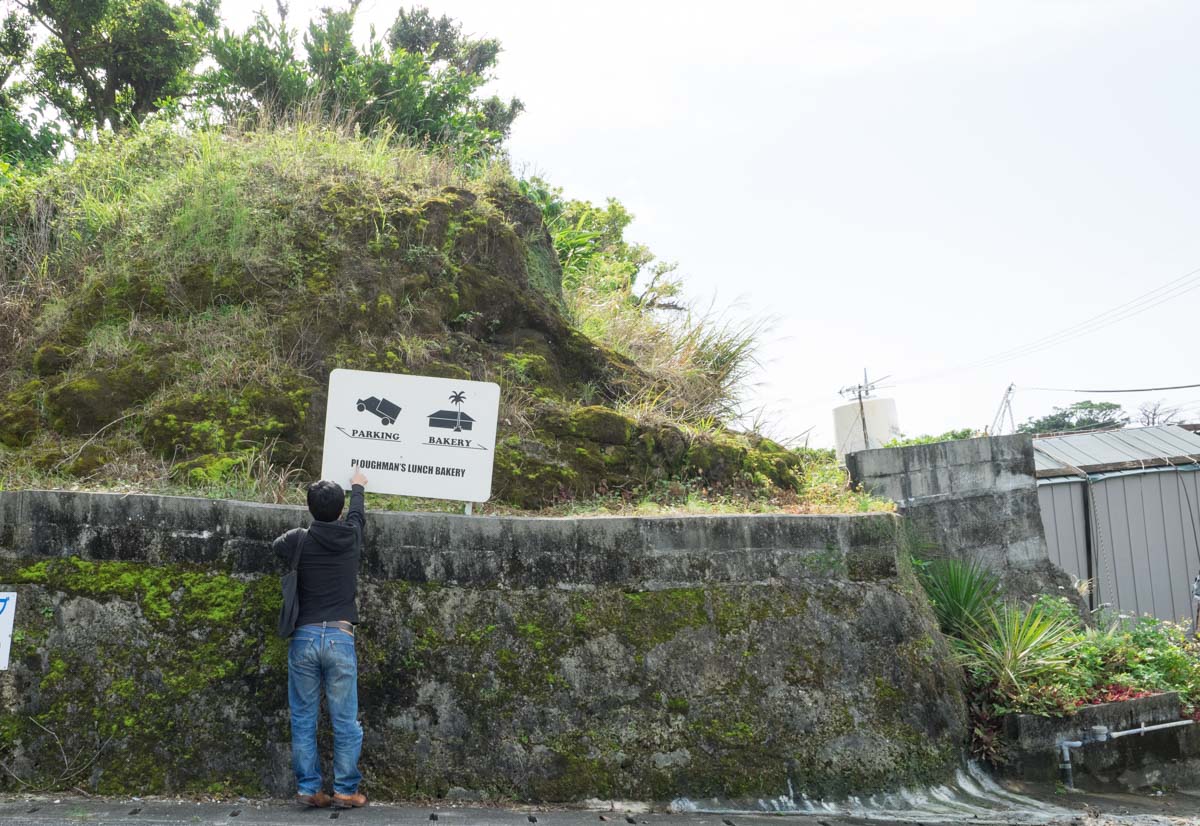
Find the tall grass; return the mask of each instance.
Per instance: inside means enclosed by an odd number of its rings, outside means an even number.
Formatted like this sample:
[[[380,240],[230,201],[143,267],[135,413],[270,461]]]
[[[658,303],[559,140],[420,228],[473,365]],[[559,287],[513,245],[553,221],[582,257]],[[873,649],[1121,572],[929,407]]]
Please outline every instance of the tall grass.
[[[711,308],[705,311],[656,311],[639,304],[628,290],[608,291],[594,289],[585,282],[564,294],[570,319],[586,336],[633,361],[639,369],[627,376],[619,406],[640,421],[657,418],[693,426],[732,422],[741,416],[749,379],[758,367],[757,352],[770,323],[768,319],[739,319]]]
[[[450,153],[411,146],[385,132],[361,136],[346,123],[302,113],[283,120],[248,122],[244,125],[183,130],[162,122],[151,122],[131,134],[105,138],[82,149],[72,161],[0,185],[0,370],[6,367],[34,333],[34,324],[44,308],[82,289],[94,275],[129,272],[170,283],[190,267],[207,266],[218,272],[236,272],[283,293],[304,262],[297,260],[294,232],[319,229],[320,206],[335,185],[366,214],[384,193],[402,190],[415,198],[451,185],[479,192],[510,175],[501,162],[461,166]],[[487,211],[491,206],[481,198],[476,209]]]

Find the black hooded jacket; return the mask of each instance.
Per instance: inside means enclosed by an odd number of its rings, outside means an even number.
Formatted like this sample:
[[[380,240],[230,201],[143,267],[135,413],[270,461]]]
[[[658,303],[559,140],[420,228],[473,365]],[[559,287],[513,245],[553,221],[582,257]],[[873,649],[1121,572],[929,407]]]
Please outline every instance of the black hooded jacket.
[[[275,554],[289,564],[298,543],[307,535],[298,565],[298,585],[299,615],[296,626],[344,619],[357,624],[358,616],[356,602],[357,576],[365,528],[364,488],[360,485],[354,485],[351,492],[349,509],[344,519],[334,522],[313,521],[308,529],[294,528],[272,542]]]

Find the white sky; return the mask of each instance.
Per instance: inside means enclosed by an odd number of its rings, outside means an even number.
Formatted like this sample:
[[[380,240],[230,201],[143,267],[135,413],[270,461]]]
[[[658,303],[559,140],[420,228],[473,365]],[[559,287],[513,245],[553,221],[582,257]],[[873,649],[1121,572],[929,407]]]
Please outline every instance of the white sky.
[[[1116,388],[1200,383],[1191,334],[1200,306],[1200,288],[1104,329],[1023,357],[918,382],[906,380],[987,358],[1076,324],[1200,267],[1200,121],[1196,104],[1200,82],[1200,3],[1163,1],[1050,0],[825,2],[502,2],[429,0],[430,10],[459,19],[468,32],[499,38],[504,48],[493,89],[527,103],[509,144],[516,169],[542,174],[572,196],[599,201],[615,195],[638,216],[627,235],[680,266],[694,301],[777,318],[753,399],[768,409],[776,436],[810,432],[813,446],[830,446],[838,388],[870,375],[893,374],[901,428],[910,435],[990,424],[1006,386]],[[1013,400],[1017,422],[1088,396],[1026,389]],[[1134,396],[1090,396],[1127,406],[1160,399],[1200,411],[1200,388]],[[401,4],[364,0],[359,21],[384,32]],[[226,1],[223,16],[235,29],[248,25],[253,7]],[[293,1],[291,20],[298,24],[324,3]]]

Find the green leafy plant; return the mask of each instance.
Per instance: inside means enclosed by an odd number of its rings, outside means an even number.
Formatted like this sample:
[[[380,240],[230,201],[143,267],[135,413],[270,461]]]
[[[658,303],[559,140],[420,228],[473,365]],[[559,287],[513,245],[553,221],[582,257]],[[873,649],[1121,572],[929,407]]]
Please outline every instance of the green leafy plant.
[[[1118,404],[1110,402],[1095,402],[1084,400],[1064,408],[1056,407],[1047,415],[1029,419],[1018,427],[1018,432],[1039,433],[1073,432],[1110,429],[1116,429],[1128,424],[1129,418]]]
[[[1061,673],[1071,666],[1073,654],[1080,642],[1071,622],[1046,610],[1043,606],[1036,603],[1024,609],[1009,605],[987,611],[986,620],[972,628],[963,636],[954,640],[955,648],[966,669],[981,683],[993,686],[998,698],[1013,701],[1054,683],[1046,678]]]
[[[925,589],[943,632],[954,637],[965,638],[983,626],[999,605],[999,579],[977,561],[966,562],[955,559],[939,559],[916,565],[917,575]]]
[[[173,2],[166,0],[94,0],[90,2],[63,2],[59,0],[32,0],[8,5],[20,8],[6,16],[0,48],[0,64],[20,64],[22,77],[14,97],[19,112],[25,105],[56,110],[74,138],[83,140],[109,129],[119,131],[136,126],[169,102],[193,93],[197,80],[196,69],[205,52],[204,41],[217,22],[217,1]],[[25,141],[56,143],[55,136],[33,133]]]

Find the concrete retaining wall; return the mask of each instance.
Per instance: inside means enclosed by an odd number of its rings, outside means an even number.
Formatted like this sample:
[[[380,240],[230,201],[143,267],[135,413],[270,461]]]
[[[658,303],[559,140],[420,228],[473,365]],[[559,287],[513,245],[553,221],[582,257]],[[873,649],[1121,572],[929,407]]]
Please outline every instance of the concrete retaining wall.
[[[443,796],[449,792],[540,800],[695,796],[749,799],[794,791],[820,796],[938,780],[957,764],[966,730],[959,675],[896,548],[893,516],[762,516],[563,520],[371,513],[360,586],[359,664],[366,783],[377,797]],[[8,768],[0,787],[18,790],[22,783],[122,793],[206,790],[252,794],[289,792],[285,643],[270,636],[278,606],[278,568],[268,549],[272,537],[308,520],[302,509],[193,499],[70,493],[0,492],[0,587],[20,593],[11,671],[0,674],[0,751]]]
[[[1008,592],[1022,597],[1038,593],[1059,593],[1078,600],[1067,575],[1049,560],[1040,511],[1031,438],[1026,433],[857,452],[846,457],[852,480],[879,495],[894,499],[922,539],[930,542],[942,553],[965,559],[979,559],[1001,574]]]

